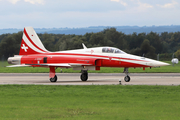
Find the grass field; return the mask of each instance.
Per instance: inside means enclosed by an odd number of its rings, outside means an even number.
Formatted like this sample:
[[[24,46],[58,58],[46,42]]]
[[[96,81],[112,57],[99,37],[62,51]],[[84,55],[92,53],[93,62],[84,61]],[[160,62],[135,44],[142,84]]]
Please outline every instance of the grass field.
[[[89,86],[50,86],[28,85],[0,85],[0,119],[15,120],[29,119],[33,120],[50,119],[72,119],[89,120],[99,119],[116,120],[114,119],[123,120],[179,120],[180,116],[180,86],[131,86],[111,85],[97,86],[93,85]]]
[[[8,68],[4,66],[8,66],[8,63],[6,62],[0,62],[0,73],[48,73],[49,71],[49,69],[47,68],[42,68],[24,67]],[[174,67],[172,65],[168,66],[163,66],[159,68],[151,68],[153,69],[147,68],[144,70],[142,68],[138,68],[134,69],[135,68],[129,68],[129,72],[132,73],[180,73],[180,62],[179,64],[175,64]],[[90,73],[119,73],[123,72],[123,68],[113,68],[101,67],[101,70],[99,71],[87,71]],[[62,68],[62,72],[67,73],[76,73],[80,72],[80,71],[69,69],[63,69]],[[61,68],[59,68],[56,71],[56,72],[60,72],[61,70]],[[166,62],[170,64],[172,63],[170,62],[164,61]]]

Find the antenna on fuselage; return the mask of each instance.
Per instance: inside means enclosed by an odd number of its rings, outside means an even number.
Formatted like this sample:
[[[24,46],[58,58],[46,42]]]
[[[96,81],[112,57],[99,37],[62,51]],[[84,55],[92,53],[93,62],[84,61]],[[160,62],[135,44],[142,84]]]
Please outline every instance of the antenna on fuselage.
[[[84,44],[83,42],[82,45],[85,50],[86,49],[88,48],[84,45]]]

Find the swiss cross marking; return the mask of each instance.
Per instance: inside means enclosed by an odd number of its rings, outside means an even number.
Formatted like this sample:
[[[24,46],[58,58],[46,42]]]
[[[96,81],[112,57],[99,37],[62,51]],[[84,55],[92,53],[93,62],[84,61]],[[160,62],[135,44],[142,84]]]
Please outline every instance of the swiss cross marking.
[[[28,47],[26,47],[23,43],[21,48],[24,49],[25,52],[27,52]]]

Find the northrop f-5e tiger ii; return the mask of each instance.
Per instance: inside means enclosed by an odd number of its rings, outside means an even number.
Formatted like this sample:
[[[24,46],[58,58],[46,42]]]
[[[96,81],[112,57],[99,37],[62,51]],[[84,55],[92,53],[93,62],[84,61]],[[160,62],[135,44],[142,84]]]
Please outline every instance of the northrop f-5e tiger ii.
[[[156,67],[169,65],[169,64],[162,62],[143,57],[128,54],[117,48],[111,47],[103,47],[87,48],[82,42],[83,48],[83,49],[72,50],[53,52],[48,51],[43,45],[41,41],[32,27],[25,27],[24,30],[22,39],[20,49],[19,55],[15,55],[14,57],[9,57],[8,59],[8,63],[11,64],[15,64],[8,67],[21,67],[25,66],[36,67],[44,67],[49,68],[50,72],[49,73],[49,77],[51,82],[55,82],[57,81],[57,77],[55,71],[55,69],[59,67],[62,68],[73,68],[73,70],[81,70],[81,74],[80,78],[83,82],[88,80],[88,71],[91,70],[100,70],[101,67],[123,67],[124,69],[124,73],[126,74],[124,79],[127,83],[128,82],[130,81],[130,77],[128,73],[128,68],[141,68],[145,69],[147,67],[151,68],[152,67]]]

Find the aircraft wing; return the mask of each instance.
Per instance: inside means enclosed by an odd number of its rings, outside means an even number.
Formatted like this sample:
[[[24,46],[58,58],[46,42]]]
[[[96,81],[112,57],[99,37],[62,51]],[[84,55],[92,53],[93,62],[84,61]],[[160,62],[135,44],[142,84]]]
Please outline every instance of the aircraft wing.
[[[16,65],[6,66],[9,67],[27,67],[36,66],[40,66],[44,67],[42,66],[47,67],[51,66],[54,67],[66,67],[70,68],[71,67],[84,66],[89,66],[93,64],[78,64],[74,63],[66,64],[59,64],[53,63],[55,64],[26,64]]]
[[[22,64],[21,65],[17,65],[5,66],[8,67],[27,67],[32,65],[28,65]]]
[[[76,64],[72,63],[68,63],[70,64],[40,64],[43,66],[48,66],[61,67],[71,67],[84,66],[88,66],[93,64],[78,64],[74,63]]]
[[[30,67],[35,66],[48,67],[50,66],[55,67],[73,67],[71,65],[67,64],[20,64],[22,65],[17,65],[5,66],[8,67]]]
[[[71,65],[67,64],[26,64],[24,65],[31,66],[35,66],[48,67],[50,66],[55,67],[71,67]]]
[[[71,65],[72,67],[75,66],[89,66],[94,64],[76,64],[70,63],[72,64],[68,64]]]

